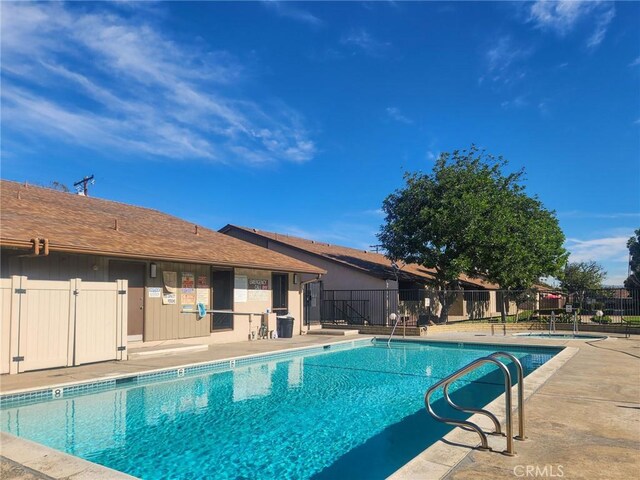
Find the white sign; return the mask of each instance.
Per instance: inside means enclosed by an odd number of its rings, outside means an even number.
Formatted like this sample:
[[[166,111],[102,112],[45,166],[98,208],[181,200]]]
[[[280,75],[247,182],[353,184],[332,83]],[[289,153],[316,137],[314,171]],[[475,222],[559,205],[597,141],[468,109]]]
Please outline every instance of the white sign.
[[[149,287],[148,290],[148,297],[151,298],[161,298],[162,294],[162,288],[160,287]]]
[[[234,303],[242,303],[247,302],[248,294],[248,277],[245,275],[236,275],[234,279]]]
[[[424,302],[425,306],[426,307],[430,307],[430,298],[425,298]]]
[[[207,309],[209,306],[209,289],[207,288],[197,288],[196,291],[196,297],[197,303],[202,303]]]
[[[268,290],[257,290],[249,289],[248,292],[248,300],[251,301],[269,301],[271,297],[271,292]]]
[[[164,305],[174,305],[177,303],[176,298],[176,294],[174,293],[171,293],[167,294],[163,294],[162,299],[163,306]]]
[[[567,304],[566,303],[565,308],[566,313],[572,313],[572,304]]]

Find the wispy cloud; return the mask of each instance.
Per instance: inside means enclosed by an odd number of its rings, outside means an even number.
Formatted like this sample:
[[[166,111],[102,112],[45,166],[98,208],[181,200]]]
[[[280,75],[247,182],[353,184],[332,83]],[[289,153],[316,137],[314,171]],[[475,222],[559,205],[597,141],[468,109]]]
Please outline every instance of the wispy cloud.
[[[530,56],[532,52],[531,48],[526,48],[519,46],[510,35],[505,35],[498,38],[486,49],[484,53],[486,69],[485,73],[480,77],[479,82],[482,83],[487,80],[501,84],[512,84],[522,79],[527,75],[523,66],[524,60]]]
[[[640,56],[636,57],[630,64],[629,62],[629,67],[633,67],[638,66],[640,65]]]
[[[413,124],[413,121],[407,117],[403,114],[401,112],[397,107],[387,107],[385,111],[388,116],[395,121],[409,125],[409,124]]]
[[[565,246],[570,252],[570,261],[577,262],[594,260],[599,262],[612,261],[618,262],[627,260],[628,250],[626,246],[629,236],[615,236],[611,237],[606,237],[588,240],[583,240],[575,238],[568,238]]]
[[[338,221],[325,226],[322,230],[312,230],[304,229],[292,224],[269,224],[265,230],[294,236],[310,240],[359,249],[366,250],[371,250],[371,246],[378,243],[376,236],[377,231],[374,226],[361,223],[357,223]]]
[[[640,212],[589,212],[577,210],[571,210],[573,211],[558,212],[558,217],[563,218],[579,218],[618,219],[629,218],[634,219],[640,219]]]
[[[294,5],[290,2],[271,0],[264,0],[263,3],[268,9],[274,12],[279,16],[292,19],[316,27],[323,26],[323,21],[319,18],[308,11],[300,8]]]
[[[615,7],[612,2],[594,1],[577,1],[573,0],[555,1],[538,0],[531,5],[528,20],[538,28],[545,30],[552,31],[561,36],[565,36],[574,30],[579,23],[588,22],[592,25],[593,30],[587,39],[586,43],[589,48],[596,48],[604,39],[608,28],[615,15]]]
[[[266,163],[280,161],[302,162],[313,158],[316,149],[299,114],[275,99],[256,101],[241,92],[247,73],[239,61],[227,52],[215,50],[195,41],[191,44],[181,43],[167,37],[146,20],[141,20],[129,8],[125,17],[116,9],[85,11],[72,5],[23,3],[4,3],[2,7],[3,86],[2,95],[5,136],[11,131],[50,137],[96,149],[109,148],[127,153],[179,159],[204,159],[228,163]]]
[[[523,108],[529,105],[529,102],[526,95],[518,95],[512,99],[501,102],[501,107],[505,109],[516,108]]]
[[[341,38],[341,43],[347,46],[355,47],[367,55],[374,57],[381,57],[387,54],[392,44],[388,42],[383,42],[376,39],[366,30],[363,28],[352,30]]]

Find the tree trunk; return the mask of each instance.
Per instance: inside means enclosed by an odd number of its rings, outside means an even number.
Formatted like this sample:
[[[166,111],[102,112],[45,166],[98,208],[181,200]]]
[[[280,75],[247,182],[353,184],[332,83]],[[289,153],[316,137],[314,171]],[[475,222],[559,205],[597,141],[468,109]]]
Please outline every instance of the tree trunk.
[[[509,296],[503,293],[501,304],[501,317],[502,323],[506,323],[506,320],[509,303]]]
[[[438,323],[446,323],[448,318],[448,312],[450,308],[450,303],[447,299],[447,294],[446,290],[438,290],[438,297],[441,307],[439,316]]]

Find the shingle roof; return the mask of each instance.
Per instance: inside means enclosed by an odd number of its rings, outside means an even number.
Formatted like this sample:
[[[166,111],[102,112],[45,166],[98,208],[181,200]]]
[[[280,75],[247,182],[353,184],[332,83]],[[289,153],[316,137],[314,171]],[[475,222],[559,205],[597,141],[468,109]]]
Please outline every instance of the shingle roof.
[[[395,275],[390,260],[383,255],[378,253],[330,244],[274,232],[268,232],[251,228],[234,225],[228,225],[219,230],[224,233],[233,228],[248,232],[254,235],[268,239],[337,262],[381,278],[395,279]],[[435,270],[426,268],[416,264],[401,265],[399,276],[401,280],[433,281]],[[491,289],[499,288],[498,286],[483,279],[470,277],[466,275],[461,275],[459,280],[472,286]]]
[[[251,244],[203,227],[196,228],[194,224],[156,210],[90,197],[76,195],[10,181],[1,180],[0,229],[0,245],[29,248],[32,238],[48,238],[50,250],[134,258],[163,260],[308,273],[324,273],[323,269],[273,251]]]

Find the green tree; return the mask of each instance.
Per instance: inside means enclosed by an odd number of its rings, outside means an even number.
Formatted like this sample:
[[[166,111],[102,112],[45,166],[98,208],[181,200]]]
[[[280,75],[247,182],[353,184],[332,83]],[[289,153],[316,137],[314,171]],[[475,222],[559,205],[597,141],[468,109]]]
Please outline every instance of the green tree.
[[[572,262],[567,264],[559,276],[560,283],[560,287],[564,290],[577,295],[578,303],[578,308],[582,308],[585,295],[588,290],[596,290],[602,288],[602,283],[607,274],[603,267],[595,261],[587,262]]]
[[[565,238],[554,212],[547,210],[537,198],[528,196],[520,184],[514,188],[501,188],[493,199],[493,209],[485,219],[483,231],[479,237],[474,263],[477,270],[484,272],[487,279],[498,284],[503,292],[501,296],[500,309],[502,320],[505,321],[510,302],[518,300],[518,295],[523,291],[529,289],[542,277],[557,275],[566,263],[568,255],[563,246]]]
[[[629,266],[630,272],[629,277],[625,280],[624,285],[629,290],[637,291],[640,287],[640,228],[634,231],[634,236],[630,237],[627,243],[627,246],[629,250]]]
[[[454,151],[440,155],[431,174],[405,173],[406,185],[388,196],[382,204],[386,217],[378,238],[392,260],[400,260],[421,265],[435,270],[435,285],[438,290],[441,305],[440,320],[446,320],[449,309],[456,295],[445,293],[460,289],[458,279],[461,273],[472,275],[483,275],[505,287],[525,289],[542,276],[554,274],[566,261],[566,254],[562,246],[564,237],[552,212],[545,210],[538,200],[526,196],[522,184],[523,171],[504,175],[502,170],[507,164],[501,157],[494,157],[472,146],[469,150]]]

